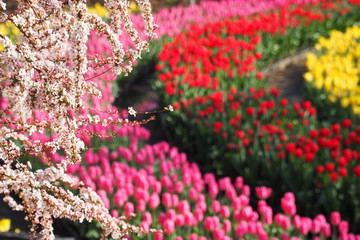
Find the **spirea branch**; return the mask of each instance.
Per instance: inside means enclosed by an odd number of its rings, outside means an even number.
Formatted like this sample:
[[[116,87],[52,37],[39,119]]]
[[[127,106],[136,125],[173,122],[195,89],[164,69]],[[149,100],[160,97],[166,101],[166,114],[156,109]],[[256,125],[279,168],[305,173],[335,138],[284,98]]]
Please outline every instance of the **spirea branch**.
[[[14,210],[26,212],[28,220],[32,222],[31,231],[34,237],[38,234],[44,239],[54,239],[52,224],[54,218],[64,218],[81,221],[99,221],[104,231],[102,236],[118,239],[131,232],[145,233],[142,229],[128,224],[124,219],[112,217],[96,193],[70,177],[66,173],[67,166],[81,161],[81,153],[86,146],[79,136],[81,129],[90,124],[131,124],[116,113],[105,119],[85,110],[88,106],[85,96],[92,98],[101,97],[98,83],[90,79],[85,79],[85,74],[92,72],[102,72],[104,66],[116,74],[129,72],[134,61],[140,57],[141,52],[148,49],[149,40],[156,37],[154,33],[156,26],[153,22],[149,0],[136,1],[142,10],[142,16],[145,23],[145,37],[141,38],[137,30],[133,28],[128,10],[129,1],[105,0],[105,6],[110,12],[110,23],[105,23],[98,15],[87,13],[86,0],[71,0],[67,1],[55,0],[18,0],[18,9],[12,14],[0,13],[0,22],[11,21],[21,31],[16,44],[0,33],[0,42],[4,48],[0,55],[0,76],[1,96],[6,99],[8,106],[0,111],[0,192],[6,195],[5,200]],[[57,163],[50,163],[43,169],[34,170],[29,162],[25,163],[19,160],[25,154],[40,156],[44,151],[57,152],[62,151],[65,160]],[[111,54],[106,56],[91,56],[87,54],[87,42],[92,31],[105,37],[111,48]],[[54,136],[44,144],[32,136],[38,132],[46,132]],[[120,34],[128,34],[133,43],[133,48],[125,48],[119,39]],[[39,121],[32,121],[34,110],[44,113],[47,117]],[[79,190],[79,195],[65,189],[58,183],[62,183]],[[10,193],[16,193],[22,201],[18,202],[11,197]],[[4,11],[7,5],[0,0],[0,6]]]

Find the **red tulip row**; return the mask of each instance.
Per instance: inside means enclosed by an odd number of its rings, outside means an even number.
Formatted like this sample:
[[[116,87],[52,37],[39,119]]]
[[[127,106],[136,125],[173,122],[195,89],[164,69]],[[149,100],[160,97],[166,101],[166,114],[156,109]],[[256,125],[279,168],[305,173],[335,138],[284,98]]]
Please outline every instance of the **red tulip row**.
[[[256,62],[261,59],[262,55],[257,49],[261,43],[261,34],[266,34],[279,35],[286,34],[287,29],[307,25],[313,22],[319,22],[331,17],[330,9],[336,12],[347,13],[351,8],[346,8],[328,1],[320,1],[319,3],[303,4],[292,6],[284,6],[276,10],[265,13],[261,13],[248,17],[242,17],[209,23],[204,26],[199,26],[193,25],[191,30],[179,35],[171,42],[164,45],[163,50],[159,56],[160,63],[156,69],[162,72],[158,75],[159,80],[163,82],[163,86],[167,95],[174,96],[169,99],[174,100],[181,98],[185,98],[194,97],[188,89],[203,88],[216,90],[222,89],[226,86],[239,84],[237,78],[253,76],[254,72],[258,78],[262,78],[261,74],[256,72]]]

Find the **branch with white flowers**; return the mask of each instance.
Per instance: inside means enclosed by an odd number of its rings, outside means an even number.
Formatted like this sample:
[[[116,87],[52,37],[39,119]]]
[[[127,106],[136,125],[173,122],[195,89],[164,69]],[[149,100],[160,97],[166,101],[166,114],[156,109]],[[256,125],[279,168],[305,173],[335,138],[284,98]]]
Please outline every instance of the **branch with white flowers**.
[[[11,21],[21,31],[16,44],[0,33],[0,42],[4,48],[0,54],[0,84],[1,96],[8,100],[8,108],[0,111],[0,192],[6,195],[5,200],[14,210],[25,211],[32,224],[33,238],[38,232],[43,239],[54,239],[52,224],[53,218],[66,218],[79,221],[86,220],[99,222],[104,230],[103,236],[118,239],[131,232],[144,233],[141,229],[126,223],[123,219],[114,218],[109,213],[95,192],[70,178],[65,173],[67,166],[81,161],[81,153],[86,147],[78,135],[80,127],[93,122],[96,116],[83,117],[80,110],[87,107],[83,99],[84,95],[95,97],[101,97],[98,84],[83,77],[90,71],[96,72],[105,65],[116,74],[129,72],[134,62],[139,58],[142,51],[147,50],[149,41],[155,38],[156,25],[154,25],[149,0],[138,0],[145,25],[145,39],[140,38],[140,34],[133,28],[128,10],[129,2],[125,0],[105,0],[105,6],[110,12],[110,23],[104,22],[100,17],[87,12],[86,0],[18,0],[18,9],[12,14],[0,13],[0,22]],[[55,152],[60,151],[64,153],[65,160],[59,163],[49,162],[45,169],[34,171],[30,163],[21,163],[21,156],[28,154],[38,156],[45,151]],[[111,46],[111,56],[96,57],[87,55],[87,43],[91,31],[104,35]],[[49,132],[56,136],[44,144],[31,137],[36,132]],[[133,42],[133,48],[125,49],[119,39],[119,34],[128,34]],[[106,124],[128,124],[127,120],[110,118],[97,121]],[[47,118],[41,121],[31,121],[34,110],[47,113]],[[63,189],[59,183],[65,183],[69,186],[80,190],[80,194],[76,195],[70,191]],[[16,193],[22,201],[17,203],[9,194]],[[7,4],[0,0],[0,6],[4,11]]]

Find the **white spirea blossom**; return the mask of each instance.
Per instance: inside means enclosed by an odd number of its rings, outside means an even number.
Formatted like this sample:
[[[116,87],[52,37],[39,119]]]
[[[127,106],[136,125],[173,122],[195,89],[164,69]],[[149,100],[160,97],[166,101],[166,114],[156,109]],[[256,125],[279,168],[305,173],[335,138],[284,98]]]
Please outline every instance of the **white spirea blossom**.
[[[133,116],[136,117],[137,112],[132,108],[134,107],[128,107],[128,113]]]
[[[83,117],[79,112],[85,107],[83,95],[98,96],[102,95],[95,83],[84,78],[85,73],[91,71],[95,72],[107,65],[114,73],[129,72],[133,63],[143,50],[147,50],[149,41],[156,38],[149,0],[137,0],[145,23],[145,38],[134,29],[128,11],[128,2],[121,0],[105,0],[105,6],[110,12],[110,23],[106,23],[99,17],[87,12],[86,0],[18,0],[18,8],[13,14],[0,13],[0,22],[11,21],[19,29],[20,33],[16,44],[0,33],[0,42],[4,48],[0,53],[0,80],[1,96],[6,98],[9,104],[8,108],[0,111],[0,193],[6,194],[4,200],[15,210],[25,211],[32,224],[31,230],[34,236],[38,233],[44,239],[54,239],[52,224],[54,218],[65,218],[79,220],[98,221],[104,230],[103,236],[111,236],[118,239],[131,232],[144,233],[141,229],[133,226],[120,219],[111,216],[98,195],[92,190],[66,175],[65,171],[68,165],[81,161],[81,153],[86,147],[78,135],[79,128],[91,123],[107,124],[111,122],[124,124],[128,121],[121,119],[102,120],[97,116]],[[28,154],[39,156],[46,151],[54,153],[60,151],[65,154],[65,160],[59,163],[49,162],[46,169],[33,171],[30,164],[23,164],[19,160],[22,155]],[[111,46],[111,55],[99,58],[88,56],[86,43],[92,30],[104,35]],[[44,144],[37,140],[33,140],[32,135],[36,132],[50,132],[54,137]],[[125,49],[119,39],[119,34],[128,34],[134,43],[132,49]],[[31,120],[34,109],[48,114],[48,118],[40,121]],[[76,195],[60,186],[62,181],[72,188],[80,190],[80,194]],[[9,194],[15,193],[22,199],[21,203],[16,202]],[[0,8],[5,9],[7,4],[0,0]],[[11,111],[12,117],[7,116]],[[124,25],[124,32],[120,30]]]

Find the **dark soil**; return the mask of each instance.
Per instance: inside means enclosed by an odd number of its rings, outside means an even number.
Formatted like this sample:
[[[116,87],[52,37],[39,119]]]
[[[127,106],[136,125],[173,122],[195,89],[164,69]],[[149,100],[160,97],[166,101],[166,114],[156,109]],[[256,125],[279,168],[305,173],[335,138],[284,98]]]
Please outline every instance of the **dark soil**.
[[[300,102],[304,99],[305,84],[303,76],[307,70],[306,65],[306,53],[310,50],[305,50],[293,56],[288,57],[278,62],[267,68],[262,71],[270,86],[275,87],[280,90],[281,96],[288,99],[292,103],[296,102]]]

